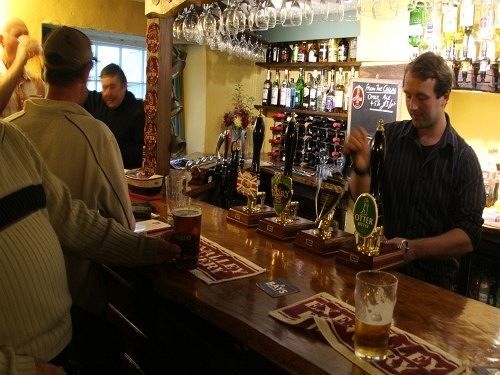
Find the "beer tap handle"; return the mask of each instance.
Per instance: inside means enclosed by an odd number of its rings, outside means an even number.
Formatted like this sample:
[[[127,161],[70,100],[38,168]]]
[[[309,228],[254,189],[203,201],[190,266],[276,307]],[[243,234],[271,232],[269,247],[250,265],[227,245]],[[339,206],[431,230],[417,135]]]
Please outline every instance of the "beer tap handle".
[[[261,112],[257,118],[255,124],[253,135],[253,151],[251,171],[255,173],[259,173],[260,167],[260,154],[264,138],[265,129],[264,120]]]
[[[296,127],[295,113],[292,113],[292,117],[287,126],[285,131],[284,148],[285,148],[284,175],[290,177],[292,176],[292,172],[293,162],[296,150],[298,138],[297,125]]]
[[[221,156],[222,157],[220,153],[220,149],[225,140],[225,132],[221,132],[219,135],[216,146],[215,154],[216,154],[218,164],[221,160]]]

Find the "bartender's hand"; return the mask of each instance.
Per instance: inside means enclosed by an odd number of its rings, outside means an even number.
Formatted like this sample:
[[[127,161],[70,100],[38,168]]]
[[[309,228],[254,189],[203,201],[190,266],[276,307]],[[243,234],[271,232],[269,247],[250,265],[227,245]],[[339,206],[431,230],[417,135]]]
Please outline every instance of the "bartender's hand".
[[[348,138],[344,144],[344,154],[349,154],[353,155],[353,165],[356,169],[361,170],[366,170],[369,168],[370,154],[370,150],[368,140],[368,135],[367,131],[363,128],[354,128],[351,132]]]
[[[36,375],[66,375],[66,373],[63,368],[53,365],[49,363],[41,362],[36,362],[35,365]]]
[[[160,239],[159,252],[162,262],[168,262],[172,261],[176,259],[180,256],[181,249],[177,244],[173,243],[171,239],[174,232],[170,230],[161,235]]]
[[[18,49],[16,54],[20,53],[22,58],[23,56],[26,62],[29,59],[42,53],[42,48],[39,42],[33,39],[26,35],[23,35],[18,38],[19,45],[18,43]]]

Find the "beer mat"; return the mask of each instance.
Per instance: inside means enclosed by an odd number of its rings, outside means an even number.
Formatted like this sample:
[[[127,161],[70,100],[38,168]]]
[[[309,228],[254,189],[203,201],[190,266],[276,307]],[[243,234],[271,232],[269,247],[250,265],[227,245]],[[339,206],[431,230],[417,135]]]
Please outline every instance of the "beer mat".
[[[202,236],[200,239],[200,251],[197,269],[189,271],[193,274],[208,284],[214,284],[249,277],[262,273],[266,270],[239,255]]]
[[[389,351],[387,359],[383,361],[366,361],[354,356],[354,328],[355,318],[353,306],[341,301],[326,293],[320,293],[296,303],[270,312],[271,316],[285,323],[311,330],[319,330],[323,336],[333,348],[369,374],[460,374],[464,372],[461,362],[456,358],[433,345],[428,343],[414,335],[393,326],[390,333],[389,344]]]
[[[297,292],[299,291],[299,288],[292,284],[286,280],[280,279],[275,280],[266,282],[257,282],[256,285],[265,292],[272,297],[278,297]]]

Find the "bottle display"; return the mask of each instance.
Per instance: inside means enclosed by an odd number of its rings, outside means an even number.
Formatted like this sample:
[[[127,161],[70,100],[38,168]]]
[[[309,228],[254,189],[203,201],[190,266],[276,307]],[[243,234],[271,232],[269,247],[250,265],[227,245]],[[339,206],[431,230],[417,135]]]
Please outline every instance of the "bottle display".
[[[296,108],[302,108],[303,103],[304,99],[304,89],[305,85],[304,78],[304,70],[303,68],[299,68],[299,76],[297,79],[295,86],[295,99],[293,107]]]
[[[345,92],[344,82],[343,69],[339,68],[336,81],[334,94],[335,98],[335,102],[334,105],[335,111],[339,112],[342,111],[344,104],[344,90]]]
[[[318,45],[316,41],[312,41],[309,46],[308,55],[308,57],[307,61],[310,62],[318,62],[319,52],[319,50]]]
[[[307,62],[308,49],[307,48],[307,42],[305,41],[303,41],[300,46],[298,52],[297,58],[297,62]]]

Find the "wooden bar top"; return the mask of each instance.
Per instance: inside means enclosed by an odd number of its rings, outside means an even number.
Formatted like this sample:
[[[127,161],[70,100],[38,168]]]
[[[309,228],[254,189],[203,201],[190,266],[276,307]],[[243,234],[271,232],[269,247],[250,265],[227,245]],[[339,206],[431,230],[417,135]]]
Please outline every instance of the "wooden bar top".
[[[188,272],[177,270],[171,265],[164,265],[154,271],[153,284],[156,291],[162,297],[185,306],[191,311],[226,331],[254,350],[289,372],[299,374],[342,374],[361,373],[360,369],[336,351],[318,334],[291,327],[272,318],[267,314],[272,310],[283,307],[321,292],[326,292],[352,305],[356,271],[335,261],[334,257],[322,257],[294,247],[291,242],[280,242],[260,235],[253,229],[249,229],[227,222],[225,210],[200,202],[203,211],[202,222],[202,235],[239,254],[268,271],[257,276],[218,284],[208,285]],[[412,278],[400,273],[394,272],[399,279],[398,298],[394,314],[394,325],[415,335],[462,360],[465,367],[469,370],[476,366],[498,367],[500,363],[500,309],[479,302]],[[256,286],[256,281],[268,281],[283,278],[300,288],[300,292],[277,298],[270,297]],[[154,202],[161,212],[165,208],[161,202]]]

